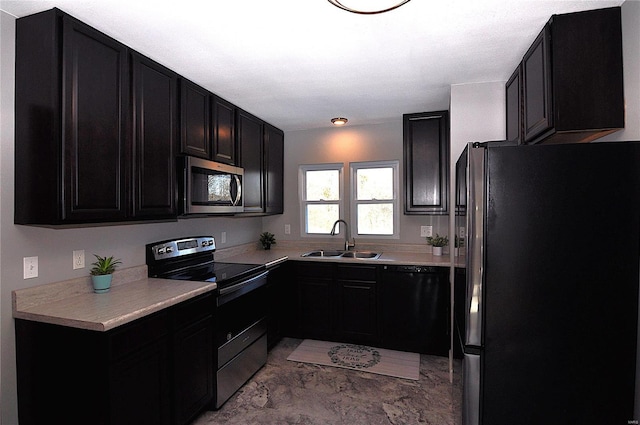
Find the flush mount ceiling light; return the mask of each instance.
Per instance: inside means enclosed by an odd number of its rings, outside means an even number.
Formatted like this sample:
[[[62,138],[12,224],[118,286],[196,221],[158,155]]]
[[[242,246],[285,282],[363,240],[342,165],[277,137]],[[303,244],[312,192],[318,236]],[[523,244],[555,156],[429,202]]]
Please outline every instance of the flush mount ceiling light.
[[[395,9],[409,2],[411,0],[403,0],[398,3],[394,3],[390,4],[392,0],[327,0],[333,5],[341,9],[352,13],[370,15],[384,13]],[[342,3],[349,3],[350,7],[346,5]]]
[[[348,121],[348,119],[347,118],[339,117],[335,117],[337,118],[332,118],[331,121],[334,125],[338,126],[342,126],[346,124]]]

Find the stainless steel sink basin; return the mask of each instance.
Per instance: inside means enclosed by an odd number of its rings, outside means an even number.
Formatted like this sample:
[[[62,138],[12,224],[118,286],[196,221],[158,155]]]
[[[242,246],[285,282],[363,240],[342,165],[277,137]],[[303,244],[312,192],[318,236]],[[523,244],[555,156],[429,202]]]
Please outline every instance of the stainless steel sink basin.
[[[301,257],[340,257],[343,253],[343,251],[327,250],[317,250],[315,251],[311,251],[301,255],[303,256]]]
[[[328,250],[316,250],[305,253],[300,256],[305,257],[312,257],[335,258],[342,258],[365,259],[377,259],[380,257],[381,253],[366,251],[350,251]]]
[[[340,256],[343,258],[351,258],[372,259],[376,259],[380,257],[381,253],[372,252],[366,251],[348,251],[350,252],[345,252]]]

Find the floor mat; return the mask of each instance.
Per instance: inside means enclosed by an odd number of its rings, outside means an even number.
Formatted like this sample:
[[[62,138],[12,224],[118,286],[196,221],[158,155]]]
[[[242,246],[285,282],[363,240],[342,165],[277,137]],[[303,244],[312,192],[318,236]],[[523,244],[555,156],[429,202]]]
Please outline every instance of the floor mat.
[[[415,380],[419,380],[420,354],[403,352],[353,344],[331,342],[306,339],[287,357],[287,360],[307,363],[311,363],[363,371],[384,375]]]

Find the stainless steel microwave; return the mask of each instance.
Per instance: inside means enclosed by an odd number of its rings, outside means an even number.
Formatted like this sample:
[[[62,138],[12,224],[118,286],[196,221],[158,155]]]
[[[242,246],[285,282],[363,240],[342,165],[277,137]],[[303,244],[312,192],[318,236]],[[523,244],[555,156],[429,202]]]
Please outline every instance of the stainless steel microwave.
[[[244,170],[242,168],[189,156],[178,158],[178,170],[179,182],[178,189],[179,203],[182,215],[197,214],[226,214],[242,212],[244,208],[242,188]]]

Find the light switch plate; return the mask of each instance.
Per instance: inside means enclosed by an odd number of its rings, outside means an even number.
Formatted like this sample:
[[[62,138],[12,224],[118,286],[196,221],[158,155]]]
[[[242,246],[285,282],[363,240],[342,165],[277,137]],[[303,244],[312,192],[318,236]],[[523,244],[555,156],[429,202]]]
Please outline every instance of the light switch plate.
[[[284,227],[284,232],[287,236],[288,235],[291,233],[291,228],[290,224],[285,224]]]
[[[24,279],[29,279],[38,277],[38,257],[37,256],[33,257],[23,257],[23,273]]]

